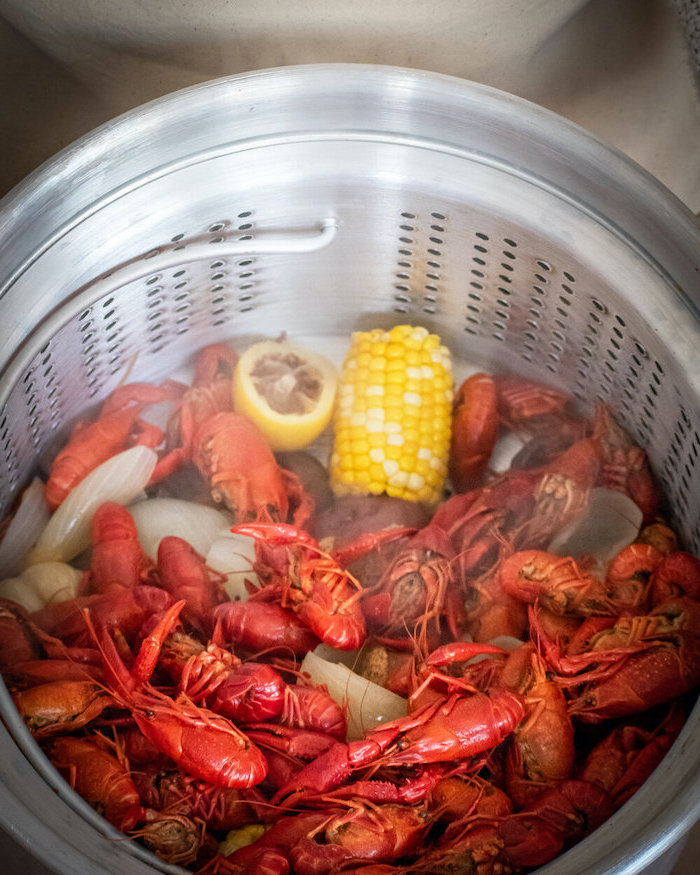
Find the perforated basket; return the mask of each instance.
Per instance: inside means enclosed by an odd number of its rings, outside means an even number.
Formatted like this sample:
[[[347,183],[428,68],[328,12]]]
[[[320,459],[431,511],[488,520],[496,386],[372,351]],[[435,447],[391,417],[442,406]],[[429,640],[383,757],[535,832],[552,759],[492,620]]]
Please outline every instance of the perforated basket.
[[[286,333],[331,348],[345,344],[351,330],[401,322],[419,323],[439,333],[457,357],[490,369],[513,371],[566,388],[586,406],[601,397],[647,451],[689,548],[700,550],[700,343],[698,268],[700,237],[692,215],[664,188],[631,162],[560,118],[506,94],[452,78],[395,68],[329,65],[279,69],[219,80],[177,93],[125,115],[76,143],[28,178],[0,206],[0,326],[1,510],[6,511],[72,418],[124,380],[155,380],[171,372],[208,341]],[[21,724],[2,688],[0,823],[56,871],[137,873],[169,868],[120,838],[57,777]],[[639,872],[676,843],[700,814],[698,709],[664,763],[636,796],[597,832],[541,871],[546,872]]]

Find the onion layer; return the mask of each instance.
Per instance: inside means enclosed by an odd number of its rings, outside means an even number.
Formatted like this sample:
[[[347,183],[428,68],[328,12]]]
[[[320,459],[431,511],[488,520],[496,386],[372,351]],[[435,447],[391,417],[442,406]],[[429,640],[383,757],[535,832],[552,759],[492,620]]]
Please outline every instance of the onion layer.
[[[159,497],[137,502],[129,508],[137,528],[141,545],[149,557],[156,561],[158,546],[162,538],[168,536],[176,536],[184,539],[199,553],[205,557],[216,537],[230,527],[232,521],[230,516],[210,506],[175,498]]]
[[[28,562],[61,561],[66,563],[90,546],[90,526],[94,513],[103,502],[112,501],[127,505],[140,495],[148,482],[155,467],[157,456],[154,450],[140,445],[117,454],[96,468],[74,487],[60,506],[53,514],[28,557]]]
[[[27,555],[35,544],[49,520],[50,514],[44,498],[44,484],[36,477],[23,493],[20,504],[12,519],[0,544],[0,578],[9,577],[19,574],[25,564]]]
[[[362,739],[368,730],[383,723],[405,716],[407,712],[407,700],[357,674],[341,663],[331,663],[310,651],[305,656],[300,669],[309,674],[313,683],[326,685],[330,696],[341,705],[347,705],[348,741]]]
[[[21,579],[31,586],[40,598],[43,605],[65,601],[77,596],[82,573],[66,563],[50,561],[28,566],[21,574]]]
[[[206,564],[214,570],[226,575],[226,580],[223,585],[231,601],[246,601],[249,596],[248,590],[245,584],[246,579],[257,585],[259,579],[252,569],[255,558],[255,542],[253,538],[228,532],[221,533],[212,544],[205,558]]]
[[[576,559],[586,556],[604,562],[613,558],[622,549],[634,541],[638,534],[642,521],[642,512],[632,500],[621,492],[604,488],[593,488],[585,510],[568,526],[560,531],[550,543],[548,550],[562,556],[570,556]]]
[[[0,580],[0,598],[11,600],[27,610],[27,612],[31,613],[44,607],[44,603],[38,594],[28,582],[21,577],[11,577]]]

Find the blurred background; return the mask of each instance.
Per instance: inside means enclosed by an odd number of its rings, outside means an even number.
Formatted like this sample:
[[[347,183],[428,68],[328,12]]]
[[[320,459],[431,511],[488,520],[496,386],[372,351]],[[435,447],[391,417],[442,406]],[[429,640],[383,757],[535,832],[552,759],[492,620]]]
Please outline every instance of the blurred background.
[[[407,66],[463,77],[508,91],[557,112],[629,155],[676,194],[693,212],[700,212],[700,0],[379,0],[353,0],[352,4],[329,0],[125,0],[0,0],[0,196],[8,191],[45,160],[92,128],[146,101],[211,78],[274,66],[326,62],[353,62]],[[11,873],[45,873],[8,838],[0,837],[0,871]],[[676,875],[695,872],[700,844],[700,829],[696,828],[672,872]],[[659,861],[659,873],[668,872],[674,860]]]
[[[111,0],[0,0],[0,84],[2,88],[0,194],[7,191],[41,162],[93,127],[135,106],[169,92],[210,78],[268,67],[319,62],[355,62],[408,66],[459,76],[509,91],[564,115],[628,154],[663,182],[696,212],[700,210],[700,110],[696,69],[689,42],[700,40],[700,11],[696,0],[429,0],[355,0],[350,4],[331,0],[215,0]]]

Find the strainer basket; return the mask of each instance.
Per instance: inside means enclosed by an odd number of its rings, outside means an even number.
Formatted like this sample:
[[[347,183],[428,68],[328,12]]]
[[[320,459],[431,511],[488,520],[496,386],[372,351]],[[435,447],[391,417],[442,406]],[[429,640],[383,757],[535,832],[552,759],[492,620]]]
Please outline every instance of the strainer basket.
[[[351,330],[403,322],[419,323],[440,334],[457,358],[494,370],[509,370],[565,388],[586,407],[601,398],[647,451],[689,549],[700,551],[700,295],[698,271],[700,236],[692,213],[638,166],[557,116],[509,95],[455,78],[388,67],[325,65],[270,70],[208,82],[138,108],[82,139],[35,172],[0,204],[0,453],[0,510],[4,513],[81,409],[96,403],[123,380],[157,380],[172,372],[208,341],[288,334],[326,349],[343,348]],[[5,727],[0,730],[0,824],[57,872],[132,873],[175,870],[120,837],[60,780],[21,724],[3,687],[0,700]],[[675,746],[647,784],[599,830],[540,872],[544,873],[640,873],[679,841],[700,815],[700,714],[696,707]]]

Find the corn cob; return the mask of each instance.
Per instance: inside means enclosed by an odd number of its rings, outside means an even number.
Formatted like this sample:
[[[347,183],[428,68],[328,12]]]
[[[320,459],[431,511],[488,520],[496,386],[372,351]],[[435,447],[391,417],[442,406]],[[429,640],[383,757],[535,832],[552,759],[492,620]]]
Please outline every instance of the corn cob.
[[[440,500],[446,475],[449,450],[453,388],[450,353],[437,336],[420,327],[399,325],[389,331],[377,330],[353,333],[351,346],[341,372],[334,417],[335,436],[330,469],[331,486],[336,495],[385,493],[391,496],[431,504]]]

